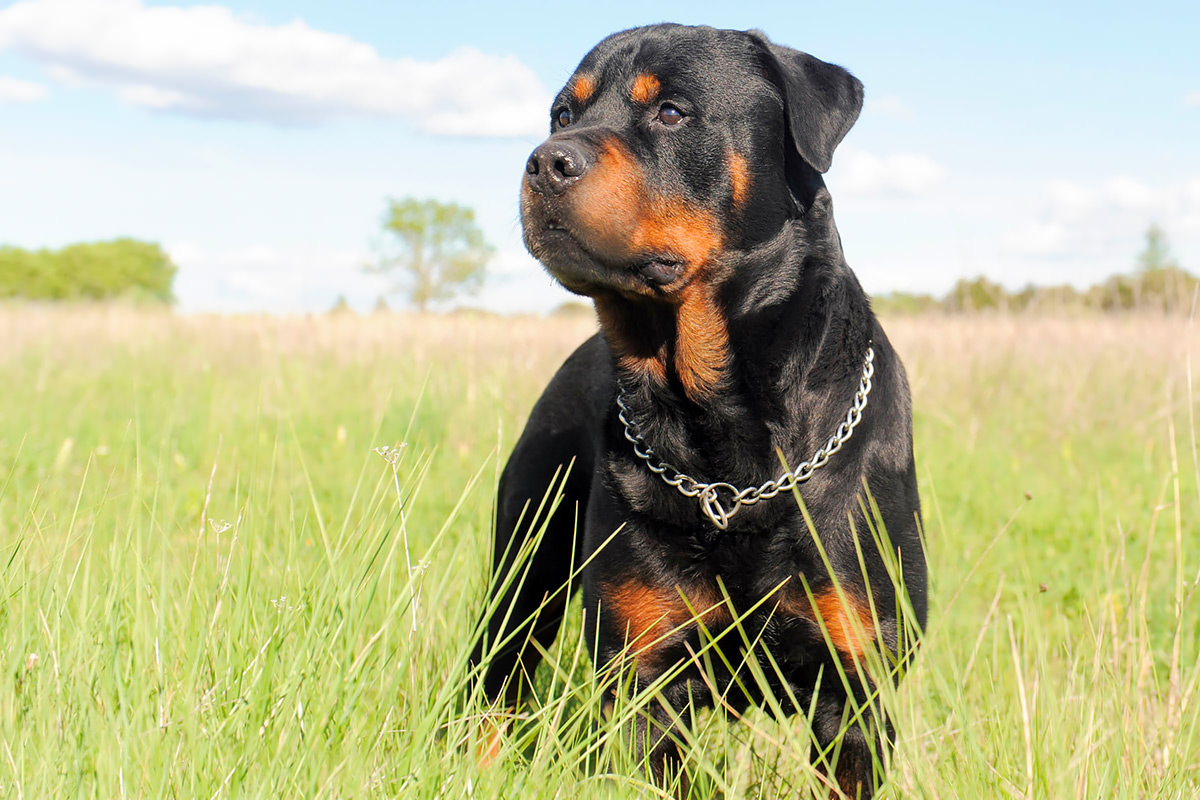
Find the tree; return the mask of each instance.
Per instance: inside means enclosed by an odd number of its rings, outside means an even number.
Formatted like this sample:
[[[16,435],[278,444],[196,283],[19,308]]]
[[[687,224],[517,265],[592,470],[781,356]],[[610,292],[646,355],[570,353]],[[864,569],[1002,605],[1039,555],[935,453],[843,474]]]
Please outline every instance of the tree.
[[[382,225],[386,240],[379,263],[367,268],[371,272],[400,273],[401,279],[393,290],[404,292],[419,311],[425,311],[431,302],[448,299],[459,291],[474,292],[482,285],[486,264],[493,252],[476,223],[473,210],[453,203],[444,204],[432,199],[422,200],[407,198],[403,200],[390,200]]]
[[[1151,224],[1145,234],[1146,243],[1144,248],[1137,258],[1137,272],[1144,273],[1166,269],[1179,269],[1178,265],[1171,256],[1165,233],[1157,224]]]
[[[1171,255],[1165,232],[1156,224],[1151,224],[1145,234],[1145,246],[1138,255],[1134,275],[1116,276],[1103,284],[1109,307],[1161,311],[1172,313],[1189,313],[1197,287],[1197,279],[1181,268],[1178,263]]]

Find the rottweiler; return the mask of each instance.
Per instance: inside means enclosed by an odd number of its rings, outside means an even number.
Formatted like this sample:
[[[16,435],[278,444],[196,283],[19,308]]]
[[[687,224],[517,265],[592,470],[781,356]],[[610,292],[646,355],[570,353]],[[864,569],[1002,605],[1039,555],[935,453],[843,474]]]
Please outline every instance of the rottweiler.
[[[655,701],[644,705],[631,745],[656,779],[680,781],[680,730],[700,705],[742,710],[771,691],[787,710],[811,714],[813,762],[830,777],[831,792],[864,799],[876,792],[894,733],[873,698],[880,680],[868,666],[870,651],[895,679],[926,621],[926,572],[911,435],[911,402],[905,372],[845,259],[822,174],[862,108],[863,84],[843,68],[771,42],[761,33],[661,24],[614,33],[588,53],[551,105],[550,137],[528,157],[519,195],[524,242],[559,284],[594,302],[600,330],[566,360],[535,406],[500,480],[493,560],[495,580],[474,653],[488,698],[501,707],[519,704],[541,656],[556,635],[571,591],[583,589],[584,628],[598,676],[613,693],[661,681]],[[551,484],[561,500],[534,520]],[[517,579],[503,582],[520,558]]]

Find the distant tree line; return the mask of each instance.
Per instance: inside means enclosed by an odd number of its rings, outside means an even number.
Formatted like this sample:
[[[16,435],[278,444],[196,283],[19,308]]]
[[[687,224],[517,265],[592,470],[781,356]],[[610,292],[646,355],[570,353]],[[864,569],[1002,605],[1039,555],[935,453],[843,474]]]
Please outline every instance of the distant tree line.
[[[26,250],[9,246],[0,246],[0,300],[14,298],[33,300],[118,299],[169,304],[174,301],[172,285],[178,268],[158,244],[123,238],[111,241],[75,244],[59,249]]]
[[[1013,292],[983,276],[958,281],[946,296],[938,298],[931,295],[898,292],[873,298],[873,307],[882,313],[960,312],[964,311],[1067,312],[1079,310],[1104,312],[1145,311],[1186,314],[1190,312],[1200,279],[1180,267],[1170,255],[1165,235],[1158,226],[1151,226],[1146,233],[1146,242],[1132,273],[1113,276],[1088,288],[1078,289],[1069,285],[1047,286],[1029,286]]]

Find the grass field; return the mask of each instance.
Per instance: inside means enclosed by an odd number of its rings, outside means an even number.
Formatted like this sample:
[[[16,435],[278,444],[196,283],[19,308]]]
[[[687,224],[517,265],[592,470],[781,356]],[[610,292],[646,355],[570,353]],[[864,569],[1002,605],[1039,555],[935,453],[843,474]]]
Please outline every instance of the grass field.
[[[461,700],[471,631],[485,585],[492,495],[500,464],[546,378],[592,327],[591,321],[437,317],[205,318],[120,309],[0,308],[0,796],[8,798],[412,797],[586,798],[654,796],[617,748],[598,752],[613,732],[601,719],[577,622],[567,626],[537,684],[541,700],[486,770],[475,762],[478,704]],[[887,798],[1192,798],[1200,796],[1200,479],[1189,359],[1200,355],[1200,332],[1183,319],[930,318],[888,321],[914,388],[917,460],[926,517],[932,591],[929,629],[919,658],[892,702],[900,737]],[[700,720],[692,769],[698,786],[724,797],[793,797],[815,784],[803,719],[782,724],[760,713],[738,724],[710,714]]]

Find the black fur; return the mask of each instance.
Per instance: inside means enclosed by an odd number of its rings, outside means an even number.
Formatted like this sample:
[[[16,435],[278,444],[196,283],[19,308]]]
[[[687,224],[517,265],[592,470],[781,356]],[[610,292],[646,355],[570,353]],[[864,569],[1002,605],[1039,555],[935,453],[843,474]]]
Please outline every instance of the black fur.
[[[556,471],[573,462],[560,505],[533,557],[528,576],[499,603],[475,652],[477,663],[490,643],[517,634],[486,666],[485,689],[490,698],[516,705],[540,658],[528,638],[550,644],[560,624],[567,576],[590,556],[581,581],[587,634],[600,677],[627,666],[645,683],[684,661],[702,642],[697,625],[650,625],[656,610],[678,623],[674,607],[701,610],[728,594],[730,603],[703,620],[712,635],[758,604],[741,627],[763,641],[806,710],[823,667],[813,727],[821,751],[840,737],[841,758],[831,770],[844,793],[870,796],[881,778],[874,764],[891,736],[887,723],[842,731],[842,716],[848,697],[864,698],[873,680],[851,663],[863,648],[850,635],[823,637],[808,597],[828,596],[835,578],[853,600],[847,614],[871,600],[878,616],[874,637],[884,652],[903,659],[913,648],[867,513],[865,483],[901,564],[914,628],[924,627],[926,578],[911,438],[910,400],[904,370],[845,260],[822,175],[862,106],[862,85],[846,71],[748,32],[661,25],[614,33],[587,55],[552,107],[552,136],[531,155],[522,189],[522,219],[528,248],[566,288],[595,299],[602,329],[567,360],[536,405],[501,477],[493,569],[505,574],[529,526],[516,524],[527,504],[538,505]],[[699,503],[667,485],[636,457],[616,413],[618,381],[624,388],[638,426],[658,457],[697,479],[749,487],[781,475],[780,453],[792,466],[811,456],[837,428],[853,401],[868,346],[874,347],[874,387],[854,437],[799,489],[835,576],[831,576],[794,499],[787,494],[740,509],[722,533],[701,513]],[[660,780],[678,753],[669,738],[644,734],[671,730],[670,716],[654,711],[637,740]],[[661,691],[673,708],[713,701],[707,684],[692,665]],[[731,691],[726,701],[736,709],[761,700],[752,682],[748,692]],[[720,640],[732,665],[742,660],[740,634]],[[641,627],[663,640],[650,648],[628,644]],[[847,687],[834,678],[833,659],[841,659],[854,679]],[[733,676],[717,674],[718,688],[728,689]]]

